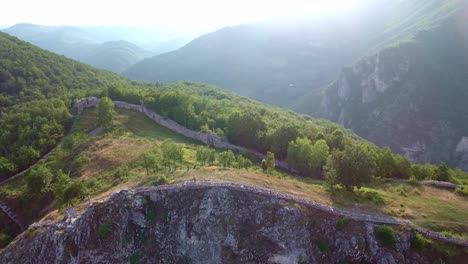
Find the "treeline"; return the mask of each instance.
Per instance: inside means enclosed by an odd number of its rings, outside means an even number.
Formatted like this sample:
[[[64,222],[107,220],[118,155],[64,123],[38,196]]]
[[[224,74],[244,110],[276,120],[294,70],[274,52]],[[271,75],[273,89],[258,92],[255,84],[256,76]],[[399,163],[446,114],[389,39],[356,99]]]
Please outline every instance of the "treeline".
[[[54,147],[64,135],[66,126],[70,124],[71,120],[71,115],[68,107],[65,102],[59,99],[33,101],[26,104],[21,104],[11,107],[0,113],[0,179],[6,178],[16,172],[26,168],[35,162],[43,155]]]
[[[444,163],[439,166],[413,164],[403,156],[394,154],[389,148],[382,149],[370,144],[334,123],[301,115],[282,109],[261,104],[255,101],[204,85],[187,82],[180,82],[161,86],[156,89],[128,89],[113,87],[107,90],[106,94],[113,99],[125,101],[136,104],[142,104],[164,116],[173,120],[191,129],[206,132],[211,132],[226,136],[230,142],[264,153],[271,152],[278,158],[287,160],[293,171],[305,176],[326,177],[332,182],[340,183],[346,186],[358,186],[376,177],[384,178],[408,179],[413,178],[417,180],[429,179],[449,181],[457,174],[464,173],[449,169]]]

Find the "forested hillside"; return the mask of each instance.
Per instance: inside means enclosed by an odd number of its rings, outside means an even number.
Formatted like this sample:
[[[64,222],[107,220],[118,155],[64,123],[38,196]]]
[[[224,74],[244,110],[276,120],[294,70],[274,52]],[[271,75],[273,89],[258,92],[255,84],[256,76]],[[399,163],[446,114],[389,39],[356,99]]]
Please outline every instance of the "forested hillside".
[[[127,41],[121,40],[113,40],[117,37],[116,33],[112,34],[103,29],[99,32],[99,28],[93,30],[93,28],[64,26],[45,26],[29,24],[18,24],[3,30],[5,32],[47,50],[79,61],[93,66],[102,69],[110,70],[119,73],[141,60],[152,55],[153,53]]]
[[[112,73],[95,69],[91,67],[40,49],[32,45],[4,33],[0,33],[0,145],[0,179],[23,169],[30,165],[58,143],[71,123],[70,107],[74,104],[74,99],[83,97],[89,91],[115,86],[130,85],[129,81]]]
[[[465,9],[437,26],[421,32],[411,40],[401,42],[362,59],[350,67],[344,69],[338,80],[325,91],[323,99],[317,105],[318,111],[310,110],[309,113],[330,119],[350,128],[361,136],[381,146],[389,146],[395,151],[422,163],[427,162],[438,163],[443,161],[454,167],[461,167],[467,170],[468,150],[463,147],[464,138],[468,135],[468,110],[466,106],[468,99],[468,36],[464,28],[468,28],[468,17]]]

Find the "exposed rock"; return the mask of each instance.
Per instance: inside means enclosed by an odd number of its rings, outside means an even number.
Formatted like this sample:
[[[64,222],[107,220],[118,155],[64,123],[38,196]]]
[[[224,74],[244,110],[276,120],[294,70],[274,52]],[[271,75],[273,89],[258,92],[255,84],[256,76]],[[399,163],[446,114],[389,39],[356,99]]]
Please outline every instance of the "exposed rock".
[[[404,155],[416,163],[436,163],[444,162],[451,166],[468,170],[468,118],[466,84],[466,77],[468,73],[468,65],[462,56],[458,57],[453,55],[464,41],[453,23],[449,21],[446,25],[429,32],[424,32],[417,36],[417,40],[384,49],[377,53],[363,58],[351,67],[343,69],[339,77],[323,94],[319,110],[313,114],[331,120],[351,129],[362,137],[382,147],[390,147],[393,151]],[[441,49],[438,41],[445,38],[451,39],[449,47]]]
[[[396,249],[384,248],[375,236],[374,223],[354,220],[341,231],[335,229],[338,216],[334,211],[264,191],[231,184],[203,184],[199,183],[137,189],[133,191],[125,190],[114,194],[106,201],[93,203],[78,217],[57,223],[36,224],[0,253],[0,263],[126,263],[131,259],[140,263],[337,263],[341,262],[360,263],[432,263],[433,254],[421,254],[411,250],[408,243],[412,233],[396,226],[398,241]],[[110,224],[110,233],[98,231],[103,224]]]

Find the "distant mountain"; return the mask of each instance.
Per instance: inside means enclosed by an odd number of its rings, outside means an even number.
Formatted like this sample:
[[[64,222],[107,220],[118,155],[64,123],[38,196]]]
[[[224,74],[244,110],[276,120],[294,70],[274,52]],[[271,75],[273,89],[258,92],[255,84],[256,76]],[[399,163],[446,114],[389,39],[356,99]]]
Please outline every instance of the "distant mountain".
[[[378,50],[388,44],[408,37],[423,28],[428,27],[451,12],[452,1],[429,0],[429,1],[416,0],[396,1],[385,0],[383,1],[370,1],[356,13],[340,16],[327,16],[286,21],[269,22],[228,27],[212,33],[201,36],[178,50],[160,55],[141,61],[123,73],[129,78],[150,81],[170,82],[180,80],[191,80],[212,83],[243,95],[249,96],[267,103],[271,103],[301,111],[308,112],[308,107],[301,104],[305,95],[316,100],[321,91],[336,79],[343,66],[349,65],[361,57]]]
[[[111,33],[99,35],[97,29],[85,27],[57,26],[46,26],[27,24],[17,24],[3,31],[53,52],[86,63],[99,68],[113,71],[119,73],[141,60],[155,54],[127,41],[116,39],[118,35]]]

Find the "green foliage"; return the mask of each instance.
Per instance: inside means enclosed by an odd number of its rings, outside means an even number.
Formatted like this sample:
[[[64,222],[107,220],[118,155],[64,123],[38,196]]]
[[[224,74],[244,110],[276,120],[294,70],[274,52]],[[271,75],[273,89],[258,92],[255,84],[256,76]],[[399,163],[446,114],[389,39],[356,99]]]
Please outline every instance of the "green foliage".
[[[328,248],[328,247],[325,241],[323,240],[318,240],[317,243],[319,249],[322,253],[327,252]]]
[[[6,175],[11,173],[15,171],[16,169],[15,164],[14,164],[6,158],[4,157],[0,157],[0,175]]]
[[[272,152],[267,152],[266,165],[266,170],[274,170],[276,166],[275,163],[275,154]]]
[[[327,180],[332,180],[351,191],[354,186],[360,188],[364,182],[365,183],[369,182],[373,175],[375,167],[375,162],[373,157],[368,148],[364,145],[346,145],[344,151],[336,150],[332,152],[332,156],[328,161],[326,174]]]
[[[287,124],[281,126],[274,131],[269,137],[270,147],[271,151],[275,153],[279,159],[283,159],[287,157],[287,154],[289,142],[293,141],[297,138],[301,136],[301,131],[300,133],[299,127],[293,124]]]
[[[110,233],[112,228],[112,224],[109,222],[104,222],[98,226],[98,236],[101,238],[106,238]]]
[[[218,159],[220,163],[221,163],[223,167],[231,167],[235,160],[235,156],[233,152],[231,150],[227,150],[227,151],[222,152],[218,155]]]
[[[384,246],[388,248],[395,248],[397,242],[395,233],[392,227],[384,225],[379,225],[381,226],[376,226],[376,233],[377,237],[382,244]]]
[[[8,245],[13,239],[14,238],[10,233],[7,227],[6,230],[0,230],[0,248],[2,248]]]
[[[465,185],[461,187],[457,187],[455,190],[455,193],[460,195],[468,197],[468,185]]]
[[[38,165],[28,172],[26,176],[26,181],[28,189],[31,194],[41,194],[46,192],[50,190],[50,186],[52,181],[52,174],[49,169],[44,165]]]
[[[87,193],[87,189],[85,183],[81,180],[74,180],[65,190],[63,194],[63,200],[66,205],[72,205],[76,202],[78,201],[82,201],[85,197]]]
[[[259,135],[266,130],[266,124],[261,117],[258,112],[235,112],[230,115],[226,125],[227,133],[227,138],[233,143],[252,148],[259,148],[258,140]]]
[[[411,247],[416,250],[419,251],[421,251],[428,247],[430,243],[424,236],[419,233],[415,233],[410,242],[411,242]]]
[[[163,142],[161,146],[163,163],[166,167],[171,168],[171,167],[175,168],[177,162],[182,162],[183,160],[183,149],[181,145],[177,144],[173,141],[173,140],[169,139]]]
[[[337,219],[336,225],[336,229],[339,230],[343,230],[344,228],[345,227],[350,223],[351,219],[347,217],[341,217]]]
[[[213,149],[203,146],[198,146],[196,150],[196,160],[200,166],[203,166],[208,164],[213,165],[216,160],[216,151]]]
[[[147,220],[150,224],[154,224],[156,220],[156,206],[152,203],[149,204],[147,211]]]
[[[149,175],[150,172],[155,172],[159,171],[159,165],[162,161],[162,155],[160,150],[158,149],[154,149],[148,152],[147,152],[142,155],[142,160],[143,166],[146,170],[146,174]],[[169,153],[166,155],[174,155],[173,153]],[[169,151],[171,150],[166,150]]]
[[[236,156],[237,168],[240,169],[244,169],[248,170],[251,166],[252,168],[252,162],[248,159],[243,157],[243,156],[238,155]]]
[[[261,165],[263,172],[266,172],[268,168],[268,165],[266,160],[264,159],[263,160],[262,158]]]
[[[327,143],[330,148],[335,149],[343,150],[344,146],[345,146],[344,137],[343,131],[340,129],[335,129],[327,139]]]
[[[0,178],[9,176],[13,174],[18,170],[24,169],[38,160],[40,156],[44,154],[56,145],[63,136],[65,130],[64,126],[70,121],[70,113],[62,100],[56,99],[36,101],[25,104],[16,105],[0,112]]]
[[[114,107],[114,103],[112,101],[109,97],[104,97],[99,100],[99,102],[97,106],[97,114],[98,124],[103,127],[107,128],[111,126],[115,115]]]
[[[297,138],[296,140],[289,143],[288,152],[288,161],[291,166],[296,169],[301,173],[305,175],[310,175],[322,169],[326,162],[329,152],[329,148],[327,144],[323,139],[319,140],[313,144],[309,139],[305,138]]]
[[[381,177],[388,178],[409,179],[413,173],[413,169],[409,160],[404,157],[400,155],[394,155],[388,147],[381,150],[375,151],[376,169],[376,176]]]
[[[447,167],[445,163],[441,163],[437,168],[435,171],[434,175],[434,179],[440,181],[449,181],[451,177],[449,168]]]
[[[133,253],[133,254],[129,256],[129,264],[137,264],[139,262],[140,258],[140,253],[136,252]]]

